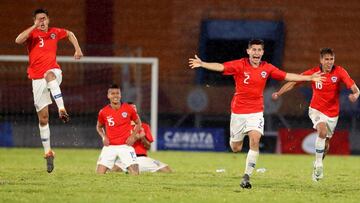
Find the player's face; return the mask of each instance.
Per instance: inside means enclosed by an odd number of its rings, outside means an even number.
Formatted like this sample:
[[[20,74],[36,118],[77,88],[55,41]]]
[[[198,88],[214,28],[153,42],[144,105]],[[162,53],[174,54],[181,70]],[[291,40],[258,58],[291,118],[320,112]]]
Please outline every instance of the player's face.
[[[107,94],[109,101],[110,99],[110,103],[115,104],[119,104],[121,99],[121,93],[120,89],[118,89],[112,88],[108,90],[108,96]]]
[[[326,73],[330,72],[334,64],[335,60],[335,56],[334,56],[330,54],[326,54],[322,57],[320,57],[320,62],[322,66],[324,72]]]
[[[36,14],[36,15],[34,19],[34,22],[35,24],[38,23],[38,27],[37,28],[43,31],[47,31],[48,30],[49,20],[48,16],[44,13],[40,13]]]
[[[264,52],[263,46],[261,45],[250,45],[252,46],[247,49],[247,53],[249,56],[249,58],[251,65],[256,66],[258,66],[260,64],[262,56],[263,56]]]

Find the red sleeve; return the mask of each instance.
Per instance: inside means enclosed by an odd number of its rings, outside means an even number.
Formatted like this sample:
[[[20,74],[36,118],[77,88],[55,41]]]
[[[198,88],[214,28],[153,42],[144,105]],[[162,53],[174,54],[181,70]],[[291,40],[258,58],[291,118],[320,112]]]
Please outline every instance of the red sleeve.
[[[151,132],[150,126],[148,124],[144,123],[143,122],[142,126],[144,129],[145,133],[145,137],[151,144],[154,140]]]
[[[345,69],[340,67],[339,71],[341,79],[345,84],[348,89],[350,89],[353,84],[355,83],[351,78]]]
[[[224,68],[223,75],[233,75],[239,73],[242,69],[243,71],[242,59],[238,60],[229,61],[224,63],[223,62]]]
[[[34,30],[30,32],[28,37],[26,41],[28,44],[31,44],[32,41],[34,36]]]
[[[100,110],[99,114],[98,115],[98,122],[102,124],[103,125],[105,125],[105,122],[103,114],[103,110]]]
[[[138,119],[138,115],[136,111],[129,105],[128,106],[129,112],[131,115],[130,119],[133,121],[136,121]]]
[[[271,64],[268,64],[268,66],[269,66],[271,70],[270,74],[271,78],[278,80],[284,80],[286,76],[286,72],[283,71],[276,67]]]
[[[58,37],[59,41],[60,40],[66,37],[67,37],[67,30],[62,28],[56,28]]]

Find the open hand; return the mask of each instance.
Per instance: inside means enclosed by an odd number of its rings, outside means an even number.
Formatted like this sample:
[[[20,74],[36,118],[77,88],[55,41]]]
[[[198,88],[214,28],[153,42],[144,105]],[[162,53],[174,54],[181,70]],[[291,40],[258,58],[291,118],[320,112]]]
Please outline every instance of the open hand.
[[[195,58],[190,58],[189,61],[189,67],[193,69],[194,68],[201,67],[202,65],[202,60],[196,55],[195,54]]]

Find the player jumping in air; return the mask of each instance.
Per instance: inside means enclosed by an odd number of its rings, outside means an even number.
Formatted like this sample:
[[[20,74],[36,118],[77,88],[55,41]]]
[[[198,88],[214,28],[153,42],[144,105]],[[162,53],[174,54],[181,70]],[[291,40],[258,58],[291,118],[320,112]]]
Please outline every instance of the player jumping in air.
[[[263,110],[263,93],[267,79],[270,77],[278,80],[297,81],[312,81],[319,82],[323,79],[320,73],[315,73],[309,76],[283,72],[273,65],[261,60],[264,53],[264,42],[261,40],[251,40],[248,44],[247,53],[249,57],[222,63],[224,64],[203,62],[199,57],[189,58],[189,66],[192,68],[202,67],[209,70],[221,72],[225,75],[233,75],[235,82],[235,93],[232,100],[231,105],[230,138],[230,146],[233,152],[240,152],[242,148],[244,136],[248,135],[250,148],[247,155],[244,174],[240,183],[240,187],[249,189],[252,187],[250,183],[250,177],[255,167],[259,153],[259,143],[260,139],[263,134],[264,125]]]
[[[47,165],[47,172],[51,173],[54,168],[54,153],[51,149],[50,144],[49,113],[48,107],[52,102],[50,95],[50,92],[57,105],[60,119],[65,123],[70,119],[65,108],[60,86],[62,79],[62,71],[56,61],[57,42],[62,39],[67,37],[73,45],[75,49],[74,59],[80,59],[83,55],[81,49],[75,36],[71,31],[61,28],[49,27],[49,17],[47,9],[36,9],[33,13],[33,18],[34,24],[30,27],[18,35],[15,41],[18,44],[25,44],[27,47],[29,56],[28,77],[32,80],[32,84],[34,103],[37,112],[39,123],[40,135],[45,153],[45,157]]]
[[[319,82],[312,82],[312,90],[313,94],[309,109],[309,116],[313,124],[313,128],[317,130],[318,135],[315,142],[315,157],[314,168],[312,176],[313,180],[317,181],[323,178],[323,159],[330,148],[329,141],[333,134],[338,121],[339,111],[339,103],[340,85],[342,82],[353,92],[349,96],[349,100],[352,102],[356,102],[359,96],[359,90],[355,82],[351,79],[346,70],[342,66],[334,65],[335,59],[335,52],[330,48],[323,48],[320,52],[320,65],[303,72],[302,75],[310,75],[319,71],[323,72],[326,80],[321,83]],[[292,89],[298,83],[294,82],[289,82],[284,85],[281,88],[278,92],[273,93],[272,98],[275,100],[283,94]]]

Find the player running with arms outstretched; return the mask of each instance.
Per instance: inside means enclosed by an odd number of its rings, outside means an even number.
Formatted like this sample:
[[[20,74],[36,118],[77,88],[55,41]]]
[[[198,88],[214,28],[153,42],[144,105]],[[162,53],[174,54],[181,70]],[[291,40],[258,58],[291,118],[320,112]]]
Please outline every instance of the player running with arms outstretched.
[[[221,72],[225,75],[233,75],[235,82],[235,93],[232,100],[231,105],[230,138],[230,146],[233,152],[240,152],[243,145],[243,139],[247,134],[249,137],[249,144],[250,148],[247,155],[245,167],[245,171],[240,184],[241,188],[251,188],[250,177],[255,167],[259,153],[259,143],[260,139],[263,134],[264,123],[263,112],[263,93],[267,79],[270,77],[278,80],[297,81],[322,81],[321,73],[315,73],[311,76],[307,76],[290,73],[287,73],[268,63],[260,60],[264,53],[264,42],[261,40],[250,40],[248,46],[247,53],[250,57],[223,63],[212,63],[204,62],[196,56],[189,59],[189,66],[192,68],[202,67],[209,70]]]
[[[315,157],[314,168],[312,176],[313,180],[317,181],[323,178],[323,159],[330,148],[329,141],[333,134],[338,121],[339,111],[339,104],[340,84],[344,83],[349,90],[350,88],[352,92],[349,96],[349,100],[352,102],[356,102],[359,96],[359,90],[355,82],[351,79],[346,70],[342,66],[334,65],[335,59],[335,52],[330,48],[324,48],[320,50],[320,65],[303,72],[302,75],[310,75],[316,72],[321,71],[326,80],[321,83],[319,82],[312,82],[312,91],[313,93],[309,109],[309,116],[313,124],[313,128],[317,130],[318,135],[315,142]],[[272,98],[275,100],[282,95],[292,89],[298,83],[294,82],[289,82],[283,85],[279,91],[272,94]]]
[[[39,123],[40,135],[45,153],[45,158],[47,162],[47,172],[52,172],[54,168],[54,153],[51,149],[50,144],[49,113],[48,107],[52,102],[50,92],[53,97],[57,105],[60,119],[65,123],[70,119],[65,108],[60,86],[62,79],[62,71],[56,61],[57,44],[60,39],[67,38],[73,45],[75,49],[74,59],[80,59],[83,55],[81,49],[75,36],[72,32],[62,28],[49,27],[49,17],[47,9],[36,9],[33,13],[34,24],[30,27],[18,35],[15,41],[18,44],[25,44],[27,47],[29,55],[28,77],[32,80],[32,84],[34,103],[37,112]]]

